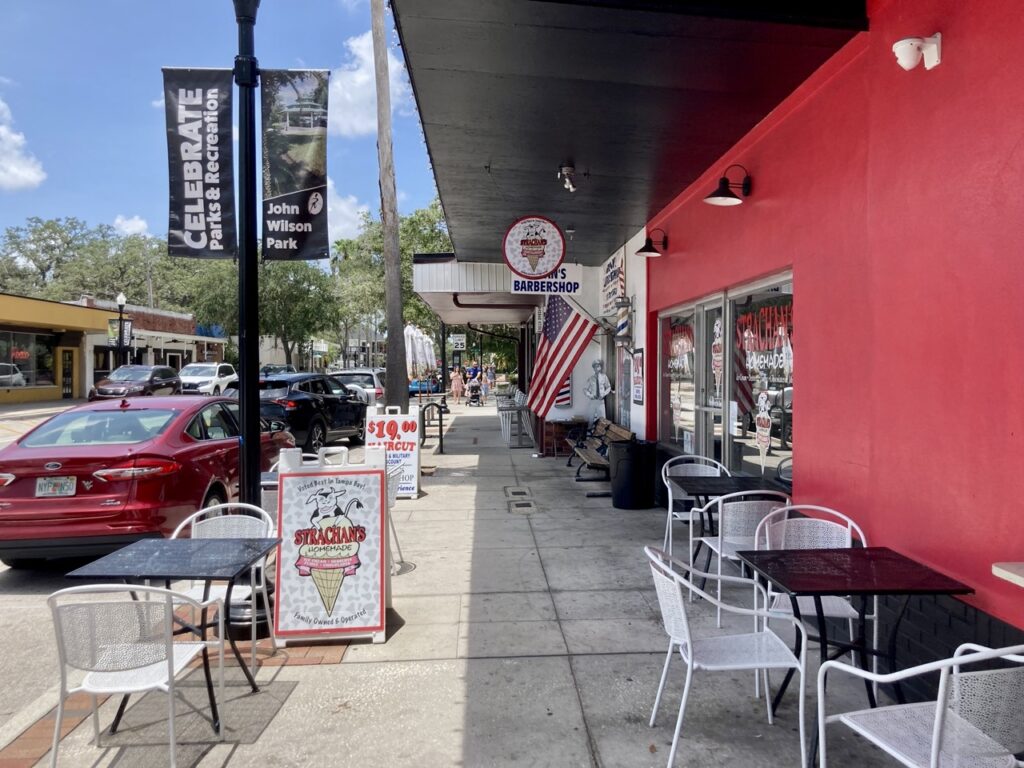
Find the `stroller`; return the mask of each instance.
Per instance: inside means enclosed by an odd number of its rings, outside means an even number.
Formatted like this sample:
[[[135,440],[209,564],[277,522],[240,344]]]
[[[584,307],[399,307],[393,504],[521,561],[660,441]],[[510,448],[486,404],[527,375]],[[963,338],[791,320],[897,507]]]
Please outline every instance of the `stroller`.
[[[479,379],[473,378],[467,385],[466,391],[467,397],[467,405],[472,406],[482,406],[481,393],[481,384]]]

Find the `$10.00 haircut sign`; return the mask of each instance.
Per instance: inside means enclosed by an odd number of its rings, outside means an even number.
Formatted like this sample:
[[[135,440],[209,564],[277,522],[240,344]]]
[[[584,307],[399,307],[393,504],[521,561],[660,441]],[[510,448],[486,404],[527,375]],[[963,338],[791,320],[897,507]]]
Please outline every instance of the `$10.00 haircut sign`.
[[[386,539],[384,473],[382,469],[326,469],[310,472],[281,473],[279,480],[278,530],[282,540],[277,565],[275,612],[275,630],[282,637],[297,636],[384,632]]]
[[[398,465],[402,467],[402,473],[399,481],[398,496],[417,498],[420,471],[419,406],[412,405],[408,414],[400,414],[398,407],[389,407],[382,413],[379,408],[367,408],[365,442],[367,446],[379,445],[385,449],[388,470]]]

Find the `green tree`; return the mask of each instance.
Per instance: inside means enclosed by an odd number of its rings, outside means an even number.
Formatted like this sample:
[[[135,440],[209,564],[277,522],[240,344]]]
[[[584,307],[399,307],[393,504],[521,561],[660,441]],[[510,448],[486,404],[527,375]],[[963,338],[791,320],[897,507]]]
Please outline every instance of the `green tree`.
[[[363,213],[360,235],[354,238],[339,240],[334,244],[333,268],[338,282],[339,295],[345,303],[351,302],[360,322],[379,313],[384,306],[383,234],[380,220],[373,220],[368,213]],[[401,217],[399,224],[399,238],[404,301],[403,310],[403,322],[414,324],[433,337],[439,349],[440,322],[433,310],[412,290],[413,255],[417,253],[451,253],[452,247],[440,202],[436,198],[428,206]]]
[[[30,217],[24,226],[7,228],[0,244],[0,290],[34,296],[39,295],[48,285],[59,277],[65,264],[78,258],[85,248],[90,245],[97,234],[82,221],[75,218],[45,220],[37,217]]]

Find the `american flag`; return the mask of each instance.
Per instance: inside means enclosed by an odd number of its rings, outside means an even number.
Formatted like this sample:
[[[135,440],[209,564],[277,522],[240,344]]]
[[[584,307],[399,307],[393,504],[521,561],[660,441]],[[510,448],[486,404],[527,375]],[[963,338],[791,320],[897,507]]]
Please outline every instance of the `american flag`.
[[[541,420],[547,417],[563,384],[597,329],[598,325],[574,309],[560,296],[553,295],[548,298],[528,399],[527,405]]]
[[[559,408],[567,408],[572,406],[571,371],[558,391],[554,403],[554,407]]]

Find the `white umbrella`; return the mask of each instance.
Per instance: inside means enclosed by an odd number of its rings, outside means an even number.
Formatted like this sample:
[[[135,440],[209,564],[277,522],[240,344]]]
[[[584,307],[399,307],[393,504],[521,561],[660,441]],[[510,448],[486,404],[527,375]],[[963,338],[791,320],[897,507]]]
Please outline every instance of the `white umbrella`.
[[[416,328],[411,325],[407,325],[404,330],[405,352],[408,375],[411,377],[415,376],[416,359],[415,355],[416,353]]]
[[[427,350],[427,337],[418,327],[416,330],[416,356],[419,367],[419,373],[421,376],[426,374],[431,365]]]

